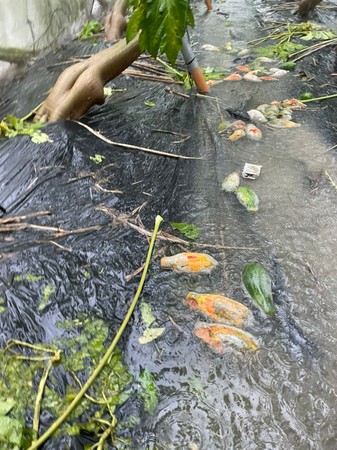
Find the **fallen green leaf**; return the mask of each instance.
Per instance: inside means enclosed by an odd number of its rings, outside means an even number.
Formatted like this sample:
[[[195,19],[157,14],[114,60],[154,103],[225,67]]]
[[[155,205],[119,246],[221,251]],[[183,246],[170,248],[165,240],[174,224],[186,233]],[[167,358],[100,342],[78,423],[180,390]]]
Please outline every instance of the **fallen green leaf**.
[[[90,21],[86,22],[82,30],[79,35],[79,38],[82,39],[86,39],[92,36],[93,35],[98,33],[103,30],[103,28],[102,24],[97,21],[93,20],[95,21]]]
[[[43,294],[43,298],[38,308],[39,311],[43,310],[45,307],[49,299],[53,292],[53,288],[51,284],[49,283],[44,287]]]
[[[211,67],[207,67],[203,69],[204,77],[207,80],[211,79],[214,80],[223,80],[224,76],[225,76],[228,74],[229,70],[224,68],[217,68]]]
[[[144,104],[149,107],[153,107],[156,106],[156,103],[149,101],[144,101]]]
[[[38,130],[39,131],[35,131],[31,136],[31,140],[33,143],[40,144],[47,142],[53,142],[53,141],[47,134],[42,132]]]
[[[199,236],[200,232],[199,228],[192,224],[176,222],[169,222],[169,223],[172,228],[177,230],[182,234],[188,238],[193,240],[197,238]]]
[[[11,398],[8,398],[4,400],[2,399],[0,399],[0,416],[3,416],[9,413],[14,406],[15,406],[16,402],[15,400]]]
[[[312,99],[313,97],[313,95],[309,92],[304,92],[306,93],[302,93],[299,98],[299,100],[302,100],[300,101],[305,100]]]
[[[139,337],[139,343],[143,345],[151,342],[159,337],[164,333],[165,329],[164,327],[162,328],[146,328],[142,336]]]
[[[0,416],[0,442],[17,446],[19,446],[21,442],[23,430],[22,424],[17,420],[13,418],[5,416]]]
[[[272,287],[271,279],[268,272],[264,268],[260,263],[253,262],[246,265],[242,273],[242,281],[245,289],[248,294],[255,304],[267,315],[274,316],[276,312],[275,308],[273,304]]]
[[[158,394],[153,378],[151,374],[147,369],[143,369],[140,374],[139,378],[139,382],[141,387],[140,396],[144,403],[144,407],[145,411],[152,415],[157,407],[158,401]]]
[[[33,274],[26,274],[26,276],[25,277],[27,281],[37,282],[42,280],[44,278],[41,276],[37,276]]]
[[[156,321],[156,317],[153,315],[152,311],[151,306],[143,301],[142,301],[140,305],[141,315],[142,319],[145,324],[145,325],[148,329],[152,324],[152,323]]]
[[[91,156],[88,158],[97,164],[99,164],[103,162],[105,158],[104,156],[99,154],[95,154],[94,156]]]
[[[310,40],[327,40],[332,39],[336,37],[336,35],[334,32],[326,30],[313,30],[311,31],[310,31],[303,36],[300,37],[301,40],[309,41]]]

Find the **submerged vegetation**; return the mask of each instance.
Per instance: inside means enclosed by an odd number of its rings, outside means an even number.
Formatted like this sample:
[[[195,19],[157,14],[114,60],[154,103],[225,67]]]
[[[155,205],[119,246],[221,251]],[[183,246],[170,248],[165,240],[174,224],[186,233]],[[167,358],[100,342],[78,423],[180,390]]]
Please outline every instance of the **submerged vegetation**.
[[[0,440],[2,449],[12,449],[14,444],[20,448],[27,448],[38,432],[38,422],[32,431],[28,429],[26,422],[27,411],[41,407],[36,404],[36,390],[43,389],[43,412],[57,418],[74,398],[79,388],[105,352],[105,345],[109,332],[107,325],[100,319],[90,320],[86,316],[74,320],[62,323],[58,326],[64,330],[62,338],[57,340],[49,347],[42,345],[32,345],[16,341],[10,341],[5,349],[0,354],[1,359],[0,380]],[[115,350],[91,389],[76,410],[71,415],[66,423],[59,428],[58,434],[76,435],[85,430],[98,438],[110,427],[110,431],[106,437],[115,437],[122,424],[118,425],[115,413],[116,407],[126,401],[134,391],[133,377],[124,363],[120,351]],[[39,379],[50,365],[48,384],[41,387]],[[145,395],[141,390],[139,395],[142,399]],[[64,385],[65,377],[69,383]],[[148,404],[144,410],[149,411]]]
[[[97,21],[94,20],[86,22],[82,30],[79,35],[79,38],[83,40],[87,39],[95,35],[103,30],[103,27],[101,23]]]
[[[38,122],[31,122],[27,120],[32,114],[31,112],[29,115],[21,119],[12,115],[7,115],[0,123],[0,137],[5,137],[10,138],[14,137],[18,135],[27,135],[31,137],[32,142],[39,144],[45,142],[52,142],[52,141],[47,134],[42,132],[40,128],[45,124]]]
[[[100,318],[90,320],[87,316],[59,324],[64,331],[63,335],[49,346],[28,343],[15,340],[9,341],[5,349],[1,351],[0,382],[0,441],[3,449],[38,449],[51,435],[77,435],[84,431],[90,434],[95,442],[90,448],[103,449],[105,441],[111,440],[118,449],[118,422],[115,414],[117,406],[122,404],[135,392],[144,403],[144,411],[153,414],[157,403],[157,394],[154,382],[150,373],[144,368],[139,378],[140,389],[136,392],[132,385],[133,377],[122,360],[121,354],[116,347],[130,319],[143,288],[155,242],[162,218],[157,216],[141,278],[134,298],[121,325],[109,346],[105,348],[110,329]],[[55,422],[39,437],[40,420],[42,409],[46,416],[56,418]],[[47,301],[52,292],[49,288],[43,299]],[[33,409],[33,424],[28,423]],[[136,422],[129,417],[128,424]],[[121,440],[122,448],[128,442]]]
[[[327,30],[323,30],[317,25],[308,22],[299,24],[277,23],[275,29],[267,36],[250,41],[249,44],[254,46],[258,46],[269,41],[273,41],[276,43],[254,48],[255,52],[264,57],[277,57],[285,61],[292,56],[311,47],[298,42],[299,40],[307,42],[310,41],[326,41],[333,40],[337,37],[334,32]]]

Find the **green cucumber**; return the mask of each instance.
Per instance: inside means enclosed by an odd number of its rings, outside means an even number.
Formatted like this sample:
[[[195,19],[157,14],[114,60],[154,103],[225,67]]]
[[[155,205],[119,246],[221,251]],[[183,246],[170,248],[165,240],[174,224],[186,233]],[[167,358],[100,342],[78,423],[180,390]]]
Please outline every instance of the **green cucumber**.
[[[273,316],[277,313],[273,304],[272,287],[271,279],[268,272],[264,268],[260,263],[254,262],[246,265],[242,273],[242,281],[246,291],[253,301],[260,309],[262,311],[269,316]]]

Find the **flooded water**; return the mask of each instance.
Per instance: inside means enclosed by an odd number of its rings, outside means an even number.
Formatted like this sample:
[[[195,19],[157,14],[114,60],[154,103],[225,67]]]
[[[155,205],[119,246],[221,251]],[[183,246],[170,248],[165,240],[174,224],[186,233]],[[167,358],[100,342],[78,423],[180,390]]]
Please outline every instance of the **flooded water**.
[[[127,90],[89,114],[82,120],[112,139],[202,157],[195,161],[161,159],[150,155],[112,150],[74,124],[67,122],[49,126],[54,142],[40,151],[58,152],[58,170],[41,179],[44,187],[28,196],[18,192],[18,201],[8,202],[8,214],[52,208],[54,218],[44,223],[73,228],[108,220],[95,207],[104,205],[127,214],[146,202],[141,216],[147,228],[151,229],[156,213],[168,221],[193,223],[200,228],[200,236],[190,250],[210,253],[220,263],[211,273],[195,275],[179,274],[159,269],[159,257],[187,250],[186,246],[159,243],[142,296],[166,331],[162,337],[148,345],[140,345],[138,340],[144,329],[138,309],[121,345],[127,364],[136,377],[144,366],[153,374],[159,394],[159,404],[153,416],[142,414],[130,400],[119,410],[121,420],[132,413],[139,416],[140,423],[133,432],[133,449],[232,450],[332,450],[337,447],[336,414],[337,282],[336,273],[337,191],[324,174],[326,170],[337,181],[336,152],[331,148],[336,142],[336,99],[327,104],[308,103],[308,109],[294,112],[293,118],[302,127],[286,130],[277,130],[262,126],[263,139],[259,143],[245,139],[232,142],[218,132],[219,123],[228,116],[226,108],[249,110],[261,104],[293,97],[305,90],[319,91],[321,80],[326,81],[325,73],[334,72],[334,60],[328,54],[310,87],[292,72],[275,83],[224,82],[213,87],[210,97],[184,99],[166,93],[165,87],[119,77],[114,84]],[[137,285],[137,278],[127,283],[124,277],[140,266],[145,256],[147,242],[131,229],[111,228],[97,233],[67,237],[61,244],[72,252],[38,245],[39,235],[16,234],[14,242],[2,241],[1,295],[6,299],[7,311],[0,316],[2,344],[12,337],[32,342],[50,341],[59,335],[58,321],[75,317],[79,311],[101,315],[115,329],[125,313]],[[254,319],[247,330],[257,337],[260,348],[256,352],[243,354],[233,351],[218,356],[194,336],[193,327],[200,317],[182,302],[188,291],[204,293],[220,292],[243,303],[251,309]],[[237,49],[245,49],[247,41],[260,36],[261,5],[237,0],[216,4],[213,14],[204,15],[202,5],[198,6],[196,31],[191,34],[200,65],[231,68],[246,61],[233,62],[234,56],[223,51],[228,41]],[[245,264],[259,261],[271,274],[277,314],[275,319],[267,318],[254,307],[242,289],[241,274]],[[221,183],[228,173],[242,170],[246,162],[264,166],[258,180],[243,180],[259,195],[260,207],[258,213],[248,213],[238,202],[234,195],[221,191]],[[107,164],[115,164],[104,187],[123,191],[123,195],[95,192],[91,181],[67,182],[82,171],[99,173],[89,158],[95,152],[105,155]],[[30,272],[41,274],[52,283],[55,295],[44,312],[38,312],[39,294],[29,283],[15,284],[12,276]],[[34,73],[43,74],[39,85],[33,72],[28,74],[24,90],[30,101],[56,77],[56,73],[45,75],[47,61]],[[152,129],[166,129],[190,134],[190,139],[182,144],[173,144],[171,138],[154,133]],[[12,102],[6,108],[25,108],[15,102],[23,88],[17,85],[6,91]],[[199,50],[205,43],[220,46],[222,51],[213,53]],[[33,145],[24,137],[18,145],[30,153]],[[83,267],[92,272],[92,278],[83,282]],[[154,108],[143,109],[145,99],[157,103]],[[2,143],[0,153],[5,152],[7,143]],[[10,164],[6,159],[2,170]]]

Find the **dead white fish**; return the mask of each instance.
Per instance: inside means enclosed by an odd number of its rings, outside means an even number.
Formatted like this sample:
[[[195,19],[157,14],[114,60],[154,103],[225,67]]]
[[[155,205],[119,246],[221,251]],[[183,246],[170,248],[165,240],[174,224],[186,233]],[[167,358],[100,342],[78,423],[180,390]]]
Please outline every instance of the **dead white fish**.
[[[256,109],[261,112],[264,113],[266,109],[268,109],[270,106],[270,104],[262,104],[260,105],[256,108]]]
[[[278,107],[274,105],[269,105],[263,112],[264,115],[269,121],[272,120],[276,119],[279,114],[279,110],[280,111]]]
[[[240,50],[237,54],[237,56],[242,57],[249,55],[251,52],[251,50],[247,48],[245,49]]]
[[[253,71],[251,72],[246,73],[243,77],[244,80],[252,82],[262,82],[258,76],[257,77]]]
[[[275,62],[275,60],[267,57],[258,57],[255,59],[262,63],[271,63]]]
[[[267,123],[268,121],[262,112],[256,109],[252,109],[252,110],[247,111],[248,114],[252,120],[252,121],[260,123]]]
[[[217,47],[211,44],[206,44],[202,45],[201,49],[207,51],[216,52],[220,52],[220,51],[219,47]]]
[[[250,140],[259,141],[262,139],[262,134],[261,130],[254,125],[252,124],[248,124],[245,129],[246,135]]]
[[[227,176],[223,181],[221,189],[227,192],[235,192],[239,186],[240,182],[240,176],[238,172],[233,172]]]
[[[283,69],[275,68],[270,68],[269,71],[272,75],[273,77],[278,78],[280,78],[290,72],[288,71]]]
[[[227,138],[232,141],[236,141],[236,140],[240,139],[246,135],[246,131],[243,129],[237,129]]]
[[[292,110],[288,108],[280,108],[279,111],[278,117],[281,118],[286,118],[287,120],[291,120],[292,116]]]

